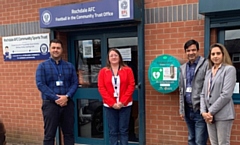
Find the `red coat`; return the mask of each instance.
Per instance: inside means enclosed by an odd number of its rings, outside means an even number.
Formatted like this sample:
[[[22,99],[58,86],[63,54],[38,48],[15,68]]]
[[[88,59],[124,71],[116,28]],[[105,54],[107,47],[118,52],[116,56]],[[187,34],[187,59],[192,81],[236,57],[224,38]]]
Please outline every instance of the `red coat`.
[[[114,88],[112,82],[112,70],[105,67],[101,69],[98,75],[98,89],[102,97],[103,101],[103,103],[107,104],[110,108],[111,107],[116,103],[116,99],[114,96]],[[132,102],[132,95],[134,91],[135,87],[135,85],[134,76],[131,68],[126,66],[127,67],[122,67],[118,72],[118,73],[120,80],[120,91],[119,102],[123,103],[124,107],[128,105],[128,103]]]

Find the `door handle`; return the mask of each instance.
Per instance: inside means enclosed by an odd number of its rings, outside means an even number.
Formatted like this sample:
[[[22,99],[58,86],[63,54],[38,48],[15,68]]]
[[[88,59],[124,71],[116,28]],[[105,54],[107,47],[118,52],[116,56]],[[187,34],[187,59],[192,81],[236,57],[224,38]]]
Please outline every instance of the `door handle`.
[[[135,86],[136,89],[140,89],[141,87],[141,83],[140,82],[136,85]]]

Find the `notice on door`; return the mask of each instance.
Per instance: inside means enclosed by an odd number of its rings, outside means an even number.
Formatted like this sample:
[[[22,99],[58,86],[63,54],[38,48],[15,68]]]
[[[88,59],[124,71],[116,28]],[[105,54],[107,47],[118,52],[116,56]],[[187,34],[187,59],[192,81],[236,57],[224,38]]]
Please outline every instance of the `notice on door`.
[[[83,42],[82,40],[83,50],[83,58],[93,58],[93,41],[91,40],[84,40]]]
[[[122,49],[117,49],[120,53],[123,59],[123,61],[131,61],[131,48],[120,48]]]

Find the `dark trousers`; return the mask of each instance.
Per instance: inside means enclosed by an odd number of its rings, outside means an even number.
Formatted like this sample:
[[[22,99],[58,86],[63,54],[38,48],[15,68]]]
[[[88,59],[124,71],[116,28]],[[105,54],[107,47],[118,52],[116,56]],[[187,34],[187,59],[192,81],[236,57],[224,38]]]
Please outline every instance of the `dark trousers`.
[[[44,138],[43,145],[54,145],[54,140],[56,135],[57,127],[60,126],[63,134],[64,140],[64,145],[74,145],[74,103],[70,98],[67,103],[67,106],[62,107],[56,104],[54,101],[44,100],[42,106],[42,110],[44,122]]]
[[[0,120],[0,145],[5,145],[6,144],[5,139],[6,138],[5,135],[6,131],[3,123],[1,119]]]
[[[6,144],[5,139],[5,134],[1,133],[0,134],[0,145],[5,145]]]
[[[109,131],[109,145],[118,145],[118,136],[120,140],[120,145],[128,145],[128,136],[129,124],[131,112],[131,106],[127,107],[124,107],[119,110],[114,109],[112,108],[104,107],[105,111],[106,111],[106,115],[108,123]]]

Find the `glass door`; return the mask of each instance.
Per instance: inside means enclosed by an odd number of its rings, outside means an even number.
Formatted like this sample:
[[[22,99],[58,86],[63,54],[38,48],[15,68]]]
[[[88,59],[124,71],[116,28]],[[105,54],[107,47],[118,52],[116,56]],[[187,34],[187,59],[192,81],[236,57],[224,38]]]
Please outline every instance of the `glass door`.
[[[74,49],[72,51],[74,59],[72,59],[73,62],[77,71],[79,83],[79,87],[76,93],[74,98],[75,104],[75,135],[75,139],[76,143],[87,144],[105,144],[104,137],[104,129],[103,106],[101,97],[98,92],[97,85],[98,73],[102,66],[102,59],[101,61],[102,55],[102,36],[93,35],[95,36],[73,37],[71,38],[70,42]]]
[[[128,36],[130,37],[124,36],[120,37],[112,35],[110,35],[107,40],[108,40],[108,50],[112,48],[114,48],[118,49],[122,56],[123,57],[123,61],[133,70],[135,80],[136,88],[133,95],[133,102],[131,115],[129,125],[129,144],[138,144],[139,140],[138,135],[139,135],[138,112],[138,86],[137,88],[138,80],[138,38],[135,36]]]
[[[70,55],[70,59],[75,65],[78,75],[79,83],[79,87],[74,97],[75,105],[75,140],[77,144],[102,145],[108,145],[108,128],[107,121],[104,116],[103,106],[102,99],[98,91],[97,85],[98,73],[100,69],[106,65],[107,53],[110,48],[117,48],[121,53],[123,57],[126,64],[131,67],[134,73],[136,83],[138,84],[138,41],[137,37],[135,33],[123,33],[125,34],[118,33],[110,34],[103,33],[98,35],[94,35],[74,36],[70,37],[69,43],[71,46]],[[129,145],[134,145],[138,144],[138,136],[139,132],[138,127],[139,122],[138,117],[139,112],[138,109],[138,89],[137,84],[133,97],[134,99],[131,116],[129,124]]]

